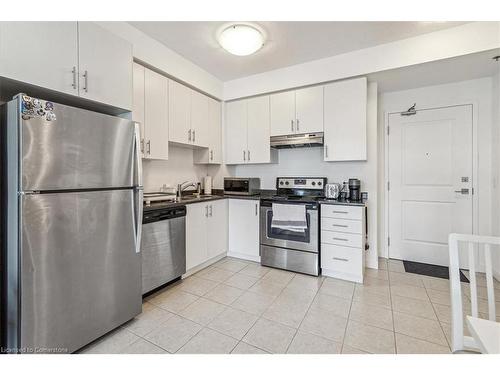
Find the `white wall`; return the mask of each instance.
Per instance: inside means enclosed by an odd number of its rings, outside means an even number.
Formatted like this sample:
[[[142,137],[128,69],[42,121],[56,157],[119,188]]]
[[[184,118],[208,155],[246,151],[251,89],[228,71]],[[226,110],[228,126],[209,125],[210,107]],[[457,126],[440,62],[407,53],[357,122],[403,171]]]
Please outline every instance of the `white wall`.
[[[124,39],[129,41],[133,46],[133,57],[143,62],[203,92],[216,98],[221,99],[223,95],[223,85],[221,81],[214,76],[180,55],[176,53],[162,44],[126,22],[97,22],[100,26],[105,28]]]
[[[283,176],[312,176],[327,177],[330,182],[343,182],[350,178],[359,178],[362,182],[362,191],[368,191],[368,220],[370,249],[367,254],[367,266],[371,268],[377,268],[378,247],[377,208],[378,203],[377,194],[377,160],[378,156],[377,145],[377,87],[376,83],[370,83],[368,89],[368,122],[367,131],[368,153],[368,161],[362,162],[323,162],[323,148],[285,149],[279,151],[279,164],[271,164],[239,165],[233,168],[235,176],[242,177],[260,177],[262,189],[275,189],[276,177]]]
[[[169,160],[165,161],[159,160],[143,160],[143,180],[145,192],[152,192],[159,191],[159,189],[164,183],[168,186],[176,187],[178,183],[186,181],[195,182],[202,182],[207,173],[207,167],[203,165],[197,165],[193,164],[193,151],[192,149],[175,146],[170,143],[169,150]]]
[[[224,100],[228,100],[324,82],[343,79],[392,69],[489,50],[500,47],[500,22],[474,22],[459,26],[381,45],[335,56],[295,65],[229,81],[224,82]]]
[[[424,87],[416,89],[385,93],[379,96],[379,161],[379,172],[379,203],[381,208],[379,212],[379,227],[384,231],[385,183],[384,167],[383,163],[385,150],[384,137],[385,121],[384,117],[387,113],[403,111],[410,107],[413,103],[417,103],[417,109],[432,108],[460,104],[474,104],[473,115],[476,122],[477,132],[478,165],[477,182],[477,206],[474,214],[478,225],[475,231],[479,234],[491,235],[492,231],[492,112],[492,89],[494,80],[490,77],[480,79],[442,85]],[[385,243],[380,254],[387,254]]]

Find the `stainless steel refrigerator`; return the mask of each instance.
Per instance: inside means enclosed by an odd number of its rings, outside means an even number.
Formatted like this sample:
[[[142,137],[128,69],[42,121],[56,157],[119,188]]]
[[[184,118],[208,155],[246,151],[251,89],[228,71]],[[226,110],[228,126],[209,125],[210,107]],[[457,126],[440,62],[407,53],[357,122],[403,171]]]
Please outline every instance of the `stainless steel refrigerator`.
[[[2,258],[3,276],[2,290],[3,352],[73,352],[141,313],[141,257],[140,250],[143,200],[138,125],[125,119],[71,107],[33,98],[20,94],[11,101],[1,106],[2,156]]]

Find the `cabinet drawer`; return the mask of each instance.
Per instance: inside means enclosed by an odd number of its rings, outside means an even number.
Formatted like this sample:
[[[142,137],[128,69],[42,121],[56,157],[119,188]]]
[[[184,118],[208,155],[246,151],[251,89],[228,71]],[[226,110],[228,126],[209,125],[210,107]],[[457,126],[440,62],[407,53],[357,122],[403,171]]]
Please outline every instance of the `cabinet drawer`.
[[[321,204],[321,216],[324,217],[337,218],[355,220],[362,220],[364,207],[358,206],[349,206],[339,205]]]
[[[358,234],[354,234],[337,232],[322,230],[321,233],[321,242],[324,243],[342,246],[361,248],[363,242],[362,235]]]
[[[363,258],[361,249],[354,249],[347,247],[325,244],[321,244],[321,268],[329,270],[349,274],[362,274],[363,266]]]
[[[358,234],[362,234],[362,221],[356,220],[336,219],[334,218],[322,217],[321,222],[321,228],[322,230]]]

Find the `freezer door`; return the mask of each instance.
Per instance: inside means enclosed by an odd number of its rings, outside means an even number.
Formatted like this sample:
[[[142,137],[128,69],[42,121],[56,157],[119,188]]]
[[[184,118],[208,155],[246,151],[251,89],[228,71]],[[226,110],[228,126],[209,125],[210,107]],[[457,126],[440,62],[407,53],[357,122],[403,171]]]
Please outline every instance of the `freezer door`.
[[[58,104],[54,104],[54,112],[57,120],[49,121],[43,116],[37,116],[24,120],[20,120],[21,154],[21,191],[41,190],[87,189],[134,186],[134,176],[135,124],[129,120],[71,107]]]
[[[21,348],[44,348],[48,351],[63,351],[73,352],[111,330],[129,320],[141,312],[141,254],[136,252],[136,219],[134,215],[134,191],[130,189],[90,192],[25,195],[21,199],[21,240]]]

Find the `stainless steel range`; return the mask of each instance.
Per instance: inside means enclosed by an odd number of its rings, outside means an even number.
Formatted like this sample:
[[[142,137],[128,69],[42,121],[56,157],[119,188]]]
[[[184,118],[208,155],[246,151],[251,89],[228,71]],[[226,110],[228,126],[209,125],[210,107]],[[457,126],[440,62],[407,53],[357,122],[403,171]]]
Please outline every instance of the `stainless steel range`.
[[[278,177],[276,183],[277,195],[261,200],[260,225],[260,252],[262,265],[313,275],[319,275],[319,230],[318,199],[324,198],[324,187],[328,179],[324,177]]]

